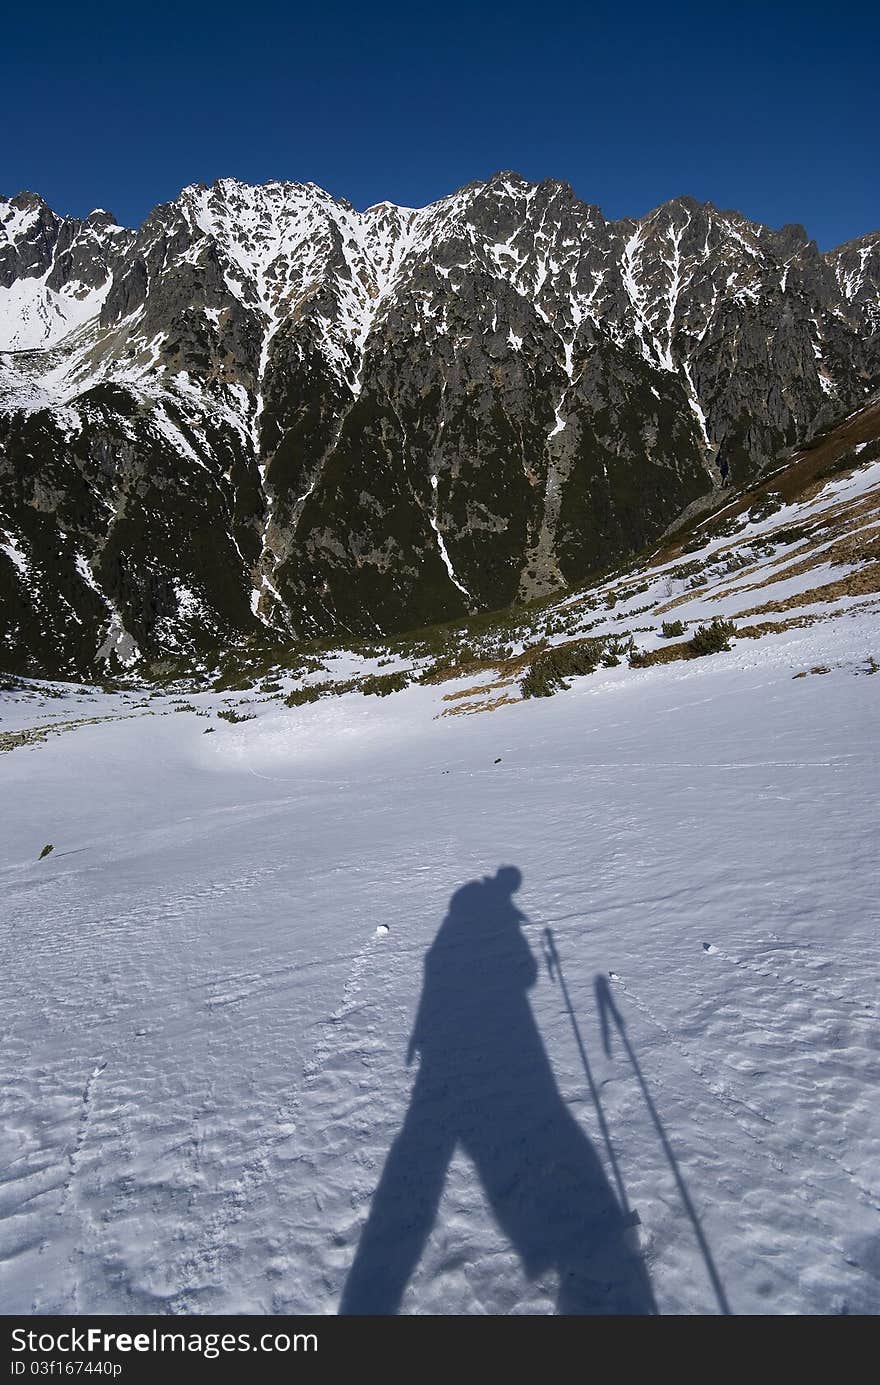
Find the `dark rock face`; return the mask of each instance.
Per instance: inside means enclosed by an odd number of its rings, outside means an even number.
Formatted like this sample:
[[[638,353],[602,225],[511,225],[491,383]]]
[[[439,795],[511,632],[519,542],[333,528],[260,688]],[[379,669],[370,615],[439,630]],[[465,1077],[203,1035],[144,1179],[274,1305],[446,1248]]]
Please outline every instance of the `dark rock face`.
[[[111,661],[197,654],[261,631],[296,636],[393,631],[541,595],[627,556],[655,538],[691,502],[716,486],[738,483],[858,403],[880,383],[880,234],[822,255],[800,226],[774,231],[684,197],[638,221],[609,222],[560,182],[530,183],[504,172],[418,212],[382,204],[362,214],[310,184],[192,186],[131,232],[100,211],[82,221],[58,216],[31,192],[0,203],[0,664],[21,671],[87,675]]]

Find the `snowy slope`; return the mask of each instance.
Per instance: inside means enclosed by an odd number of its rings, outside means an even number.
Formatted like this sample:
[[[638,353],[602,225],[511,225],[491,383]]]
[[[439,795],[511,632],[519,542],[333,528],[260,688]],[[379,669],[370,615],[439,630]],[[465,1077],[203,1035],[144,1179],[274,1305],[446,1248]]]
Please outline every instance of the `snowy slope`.
[[[39,196],[26,192],[9,199],[0,196],[0,349],[16,353],[36,351],[56,345],[81,325],[97,317],[112,285],[114,260],[127,249],[133,234],[116,224],[109,212],[97,208],[85,220],[58,217]]]
[[[577,1260],[608,1312],[629,1302],[622,1244],[636,1245],[660,1313],[838,1314],[880,1311],[877,1066],[876,739],[880,629],[876,600],[839,598],[832,618],[736,642],[729,653],[656,667],[601,669],[555,697],[459,718],[440,715],[465,679],[376,698],[354,692],[300,707],[207,692],[181,697],[3,692],[3,732],[106,715],[0,754],[2,785],[2,1182],[0,1186],[0,1312],[337,1312],[357,1250],[380,1295],[400,1211],[413,1222],[453,1120],[474,1124],[459,1095],[491,1114],[499,1135],[475,1163],[459,1146],[403,1287],[402,1313],[553,1313],[560,1298],[555,1266]],[[511,864],[524,875],[514,899],[538,977],[512,1002],[510,961],[501,936],[472,919],[427,1028],[457,1036],[444,1099],[432,1107],[418,1097],[417,1074],[432,1046],[421,1025],[421,1057],[406,1065],[427,953],[459,888]],[[361,1242],[376,1189],[414,1093],[417,1117],[394,1188],[398,1218],[377,1198],[369,1238]],[[539,1254],[516,1188],[538,1175],[554,1192]],[[605,1238],[584,1212],[590,1197],[636,1210],[637,1228]],[[544,955],[551,928],[578,1033]],[[850,476],[806,503],[817,509],[841,502]],[[718,603],[694,591],[685,619],[703,618]],[[215,715],[233,703],[253,719],[232,725]],[[609,995],[623,1023],[628,1049],[600,997]],[[657,576],[673,598],[683,579]]]

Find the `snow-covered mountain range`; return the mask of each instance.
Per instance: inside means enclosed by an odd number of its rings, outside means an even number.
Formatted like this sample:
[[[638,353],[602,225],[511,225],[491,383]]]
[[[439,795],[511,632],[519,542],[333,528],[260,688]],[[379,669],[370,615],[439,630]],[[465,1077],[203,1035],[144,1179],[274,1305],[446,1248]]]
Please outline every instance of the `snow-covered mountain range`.
[[[745,480],[860,405],[880,383],[880,232],[823,255],[800,226],[771,230],[734,213],[679,197],[639,220],[608,221],[562,182],[531,183],[501,172],[418,211],[383,203],[362,213],[311,184],[190,186],[133,231],[99,210],[82,220],[58,216],[32,192],[0,202],[0,654],[11,669],[78,674],[142,656],[146,667],[273,632],[287,638],[400,630],[544,595],[637,552],[701,497]]]

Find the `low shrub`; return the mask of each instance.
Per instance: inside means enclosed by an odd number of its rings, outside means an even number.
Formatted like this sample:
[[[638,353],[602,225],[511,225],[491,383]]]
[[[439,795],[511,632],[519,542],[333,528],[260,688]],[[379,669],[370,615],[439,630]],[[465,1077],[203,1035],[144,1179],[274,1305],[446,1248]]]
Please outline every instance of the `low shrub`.
[[[671,621],[663,621],[662,626],[662,634],[664,638],[678,638],[684,635],[686,630],[685,624],[680,620],[675,620]]]
[[[781,509],[783,505],[782,496],[777,492],[766,492],[756,498],[748,512],[750,522],[759,522],[769,517]]]
[[[720,570],[721,573],[734,573],[750,566],[754,559],[750,553],[735,550],[722,556],[717,566],[716,571]]]
[[[477,666],[488,662],[475,647],[463,645],[442,655],[424,669],[417,679],[418,683],[429,684],[444,681],[460,672],[465,673]]]
[[[708,625],[698,627],[690,641],[690,645],[694,655],[699,656],[727,651],[730,647],[730,640],[736,635],[736,628],[733,622],[717,617]]]
[[[685,581],[699,576],[703,573],[704,567],[704,562],[697,560],[678,565],[674,568],[669,569],[667,575],[669,579]]]
[[[708,626],[699,626],[691,639],[645,651],[633,648],[629,658],[630,668],[641,668],[704,656],[728,650],[730,640],[737,633],[734,623],[717,617]]]
[[[317,683],[294,689],[283,699],[286,706],[291,708],[318,701],[320,697],[332,689],[334,684],[327,682]]]
[[[604,642],[604,650],[601,661],[603,667],[609,668],[618,666],[622,658],[630,653],[634,647],[633,636],[626,638],[614,637]]]
[[[783,526],[773,531],[768,537],[777,545],[792,545],[800,542],[809,537],[811,531],[805,526]]]
[[[594,672],[603,656],[606,642],[601,639],[586,639],[545,649],[535,657],[520,684],[523,699],[552,696],[557,690],[568,688],[566,677],[583,676]]]
[[[409,679],[406,671],[400,671],[383,675],[366,675],[360,682],[360,691],[365,695],[373,695],[383,697],[403,689],[408,686]]]

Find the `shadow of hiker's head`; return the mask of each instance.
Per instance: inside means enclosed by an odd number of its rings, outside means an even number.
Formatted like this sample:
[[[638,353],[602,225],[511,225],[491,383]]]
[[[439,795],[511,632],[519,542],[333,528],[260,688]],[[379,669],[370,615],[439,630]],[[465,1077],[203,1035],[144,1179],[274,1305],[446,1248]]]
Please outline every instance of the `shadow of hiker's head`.
[[[513,903],[512,896],[521,886],[523,876],[516,866],[504,865],[492,876],[486,876],[479,880],[469,882],[454,893],[450,901],[447,923],[460,927],[477,927],[483,929],[492,925],[516,923],[523,917]]]
[[[519,889],[522,883],[522,874],[517,867],[509,865],[500,866],[494,877],[486,877],[486,886],[501,899],[507,899]]]
[[[522,874],[516,866],[504,865],[499,868],[493,877],[485,877],[482,883],[483,905],[487,919],[503,925],[517,925],[525,918],[513,901],[513,895],[522,885]]]
[[[459,937],[463,931],[485,933],[517,926],[525,917],[513,902],[513,896],[522,884],[522,872],[515,866],[500,866],[494,875],[485,875],[480,879],[474,879],[458,889],[449,901],[449,912],[446,916],[445,932],[451,928]]]

